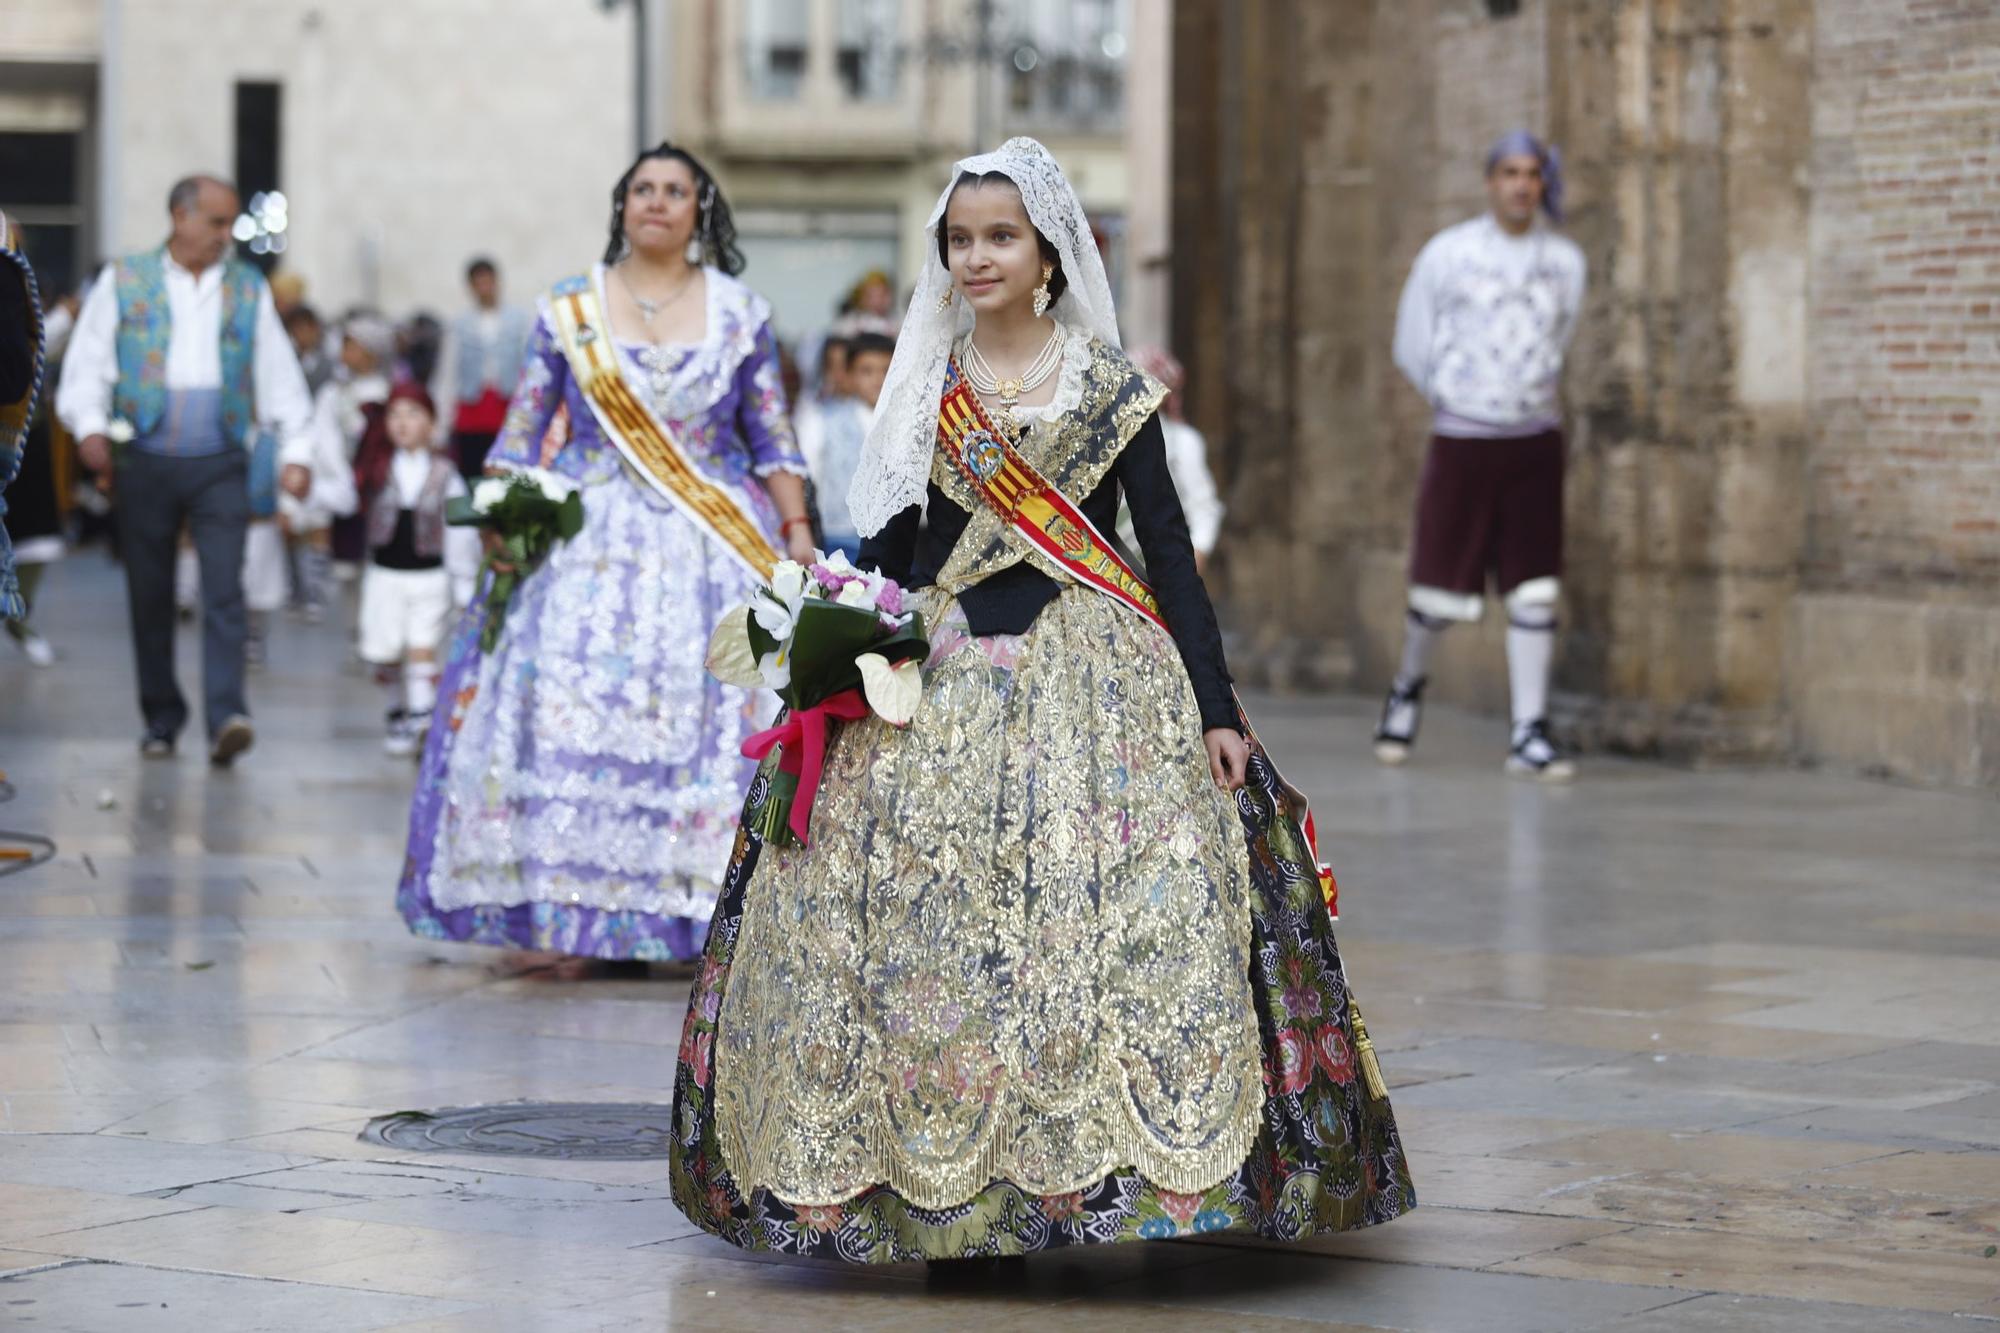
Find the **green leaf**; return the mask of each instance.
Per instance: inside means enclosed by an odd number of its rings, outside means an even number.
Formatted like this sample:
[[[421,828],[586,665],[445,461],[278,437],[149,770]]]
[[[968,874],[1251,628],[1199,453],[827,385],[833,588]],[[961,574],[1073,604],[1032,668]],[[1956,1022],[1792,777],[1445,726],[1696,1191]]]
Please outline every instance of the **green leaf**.
[[[477,512],[469,495],[451,497],[445,505],[445,522],[451,526],[482,526],[485,520]]]
[[[776,639],[756,621],[754,611],[747,625],[748,635],[752,651],[760,659],[764,656],[777,650],[779,645]]]
[[[207,971],[217,965],[211,960],[201,961],[191,962],[184,964],[186,970],[193,972]]]
[[[822,599],[807,599],[800,614],[791,654],[791,684],[785,695],[796,708],[809,708],[831,696],[859,686],[862,678],[853,660],[862,653],[879,650],[878,643],[884,631],[878,614],[865,608],[848,607]]]
[[[581,531],[584,519],[584,511],[581,492],[573,492],[562,501],[557,514],[555,525],[558,535],[565,540],[573,538]]]
[[[1991,1259],[1996,1256],[1996,1253],[2000,1253],[2000,1248],[1993,1245],[1988,1245],[1983,1252],[1983,1257]]]

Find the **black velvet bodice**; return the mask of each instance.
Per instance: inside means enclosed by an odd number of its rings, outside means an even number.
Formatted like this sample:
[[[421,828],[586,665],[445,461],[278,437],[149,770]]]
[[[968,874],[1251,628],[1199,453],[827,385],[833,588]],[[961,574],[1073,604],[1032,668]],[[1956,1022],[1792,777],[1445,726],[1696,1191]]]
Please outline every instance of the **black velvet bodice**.
[[[1191,681],[1205,730],[1240,726],[1214,611],[1196,567],[1187,525],[1167,464],[1163,430],[1156,416],[1149,418],[1116,459],[1106,477],[1078,506],[1101,533],[1110,533],[1115,526],[1120,487],[1126,495],[1150,583]],[[910,589],[930,587],[964,533],[971,516],[933,483],[923,508],[911,505],[863,543],[858,564],[878,570]],[[1024,634],[1063,585],[1024,560],[986,578],[957,597],[973,635]]]

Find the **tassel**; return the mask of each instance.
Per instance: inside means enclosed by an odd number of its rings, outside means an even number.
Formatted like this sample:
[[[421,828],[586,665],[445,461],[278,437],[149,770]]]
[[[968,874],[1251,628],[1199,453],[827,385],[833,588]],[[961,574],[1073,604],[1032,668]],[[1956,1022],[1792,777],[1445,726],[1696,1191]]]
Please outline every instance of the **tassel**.
[[[796,841],[790,827],[790,816],[796,797],[798,782],[796,775],[774,770],[770,775],[770,786],[761,809],[756,812],[753,827],[762,841],[768,846],[782,847]]]
[[[1371,1100],[1382,1101],[1387,1099],[1388,1092],[1376,1053],[1357,1002],[1350,992],[1349,1001],[1349,1018],[1365,1088]]]

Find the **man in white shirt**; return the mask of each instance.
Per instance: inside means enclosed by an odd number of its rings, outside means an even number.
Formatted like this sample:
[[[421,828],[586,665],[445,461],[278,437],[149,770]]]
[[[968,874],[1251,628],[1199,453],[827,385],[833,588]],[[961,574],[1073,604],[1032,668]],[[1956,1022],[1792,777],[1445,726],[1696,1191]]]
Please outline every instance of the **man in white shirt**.
[[[1439,634],[1453,622],[1479,620],[1490,576],[1509,614],[1507,645],[1513,724],[1507,772],[1552,781],[1567,780],[1575,769],[1547,735],[1546,708],[1561,570],[1564,456],[1559,389],[1564,359],[1583,301],[1587,268],[1580,248],[1554,229],[1561,219],[1560,161],[1554,150],[1522,130],[1496,141],[1487,158],[1488,213],[1440,232],[1421,251],[1400,300],[1393,349],[1397,366],[1433,407],[1433,436],[1419,484],[1403,655],[1375,734],[1375,753],[1384,763],[1403,763],[1416,737],[1429,660]]]
[[[212,763],[227,766],[255,740],[243,691],[247,616],[242,579],[253,447],[262,426],[276,435],[281,488],[296,498],[310,488],[311,405],[303,374],[261,273],[231,254],[231,229],[241,208],[236,190],[218,178],[197,175],[176,183],[168,197],[172,231],[164,246],[107,264],[82,306],[65,360],[55,405],[88,468],[113,473],[144,727],[141,753],[168,758],[190,713],[173,668],[175,551],[183,525],[190,531],[200,563],[204,622],[204,700]]]

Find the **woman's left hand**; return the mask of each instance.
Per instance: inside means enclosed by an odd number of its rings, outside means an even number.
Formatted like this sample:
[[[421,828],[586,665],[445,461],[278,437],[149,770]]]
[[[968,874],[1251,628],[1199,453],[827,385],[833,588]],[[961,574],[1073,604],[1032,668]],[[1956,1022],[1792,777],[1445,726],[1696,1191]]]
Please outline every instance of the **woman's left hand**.
[[[786,544],[788,557],[799,564],[810,566],[815,561],[816,551],[809,526],[800,524],[792,526],[787,534]]]
[[[1243,787],[1246,781],[1249,747],[1243,736],[1236,729],[1226,727],[1207,730],[1203,737],[1212,776],[1219,790],[1233,792]]]

